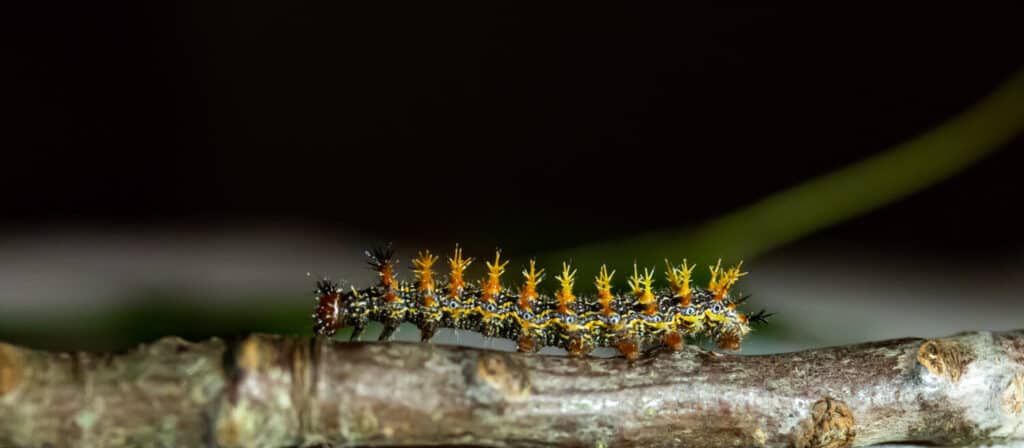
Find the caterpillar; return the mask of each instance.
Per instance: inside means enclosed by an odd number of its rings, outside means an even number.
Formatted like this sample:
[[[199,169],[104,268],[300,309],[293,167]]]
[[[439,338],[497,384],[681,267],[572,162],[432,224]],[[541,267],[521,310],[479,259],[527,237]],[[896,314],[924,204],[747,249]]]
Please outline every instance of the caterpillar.
[[[464,272],[475,259],[464,257],[458,245],[447,261],[451,271],[444,282],[436,278],[433,268],[439,257],[423,250],[412,263],[413,281],[398,281],[394,251],[389,247],[366,252],[370,265],[378,274],[379,284],[361,289],[345,289],[325,277],[316,283],[313,329],[316,334],[331,336],[345,326],[353,327],[352,340],[358,340],[370,320],[384,324],[379,340],[390,340],[400,324],[410,321],[420,329],[422,342],[429,341],[439,328],[476,331],[488,337],[506,338],[515,342],[520,352],[535,352],[545,346],[563,347],[570,356],[585,356],[598,347],[613,347],[629,360],[635,360],[646,346],[661,345],[681,351],[687,337],[709,337],[722,349],[737,350],[752,324],[766,322],[768,315],[763,310],[750,316],[736,310],[750,296],[735,298],[730,294],[734,284],[747,273],[741,271],[742,262],[731,268],[723,268],[720,261],[710,268],[710,280],[706,288],[693,285],[691,279],[695,267],[684,259],[682,265],[673,265],[666,259],[667,287],[654,288],[654,269],[639,269],[634,262],[632,277],[628,278],[629,293],[614,293],[611,285],[615,272],[602,265],[595,279],[596,295],[578,296],[573,292],[578,272],[563,262],[561,273],[555,276],[559,288],[552,296],[539,293],[538,286],[545,278],[545,269],[538,269],[534,260],[522,271],[523,281],[516,290],[501,283],[509,261],[502,261],[500,249],[492,262],[486,262],[487,276],[479,282],[467,282]]]

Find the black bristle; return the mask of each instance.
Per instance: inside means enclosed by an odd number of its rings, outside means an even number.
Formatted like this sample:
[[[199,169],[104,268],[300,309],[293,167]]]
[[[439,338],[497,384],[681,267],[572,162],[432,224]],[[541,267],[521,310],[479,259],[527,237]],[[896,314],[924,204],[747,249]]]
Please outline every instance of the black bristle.
[[[388,264],[393,264],[397,262],[394,258],[395,251],[390,242],[385,246],[378,246],[363,253],[369,258],[368,263],[369,265],[378,270]]]
[[[324,278],[316,282],[316,286],[315,293],[319,296],[329,295],[337,292],[337,284],[333,282],[328,279]]]
[[[776,313],[768,313],[763,309],[749,317],[749,321],[753,324],[767,324],[768,319]]]

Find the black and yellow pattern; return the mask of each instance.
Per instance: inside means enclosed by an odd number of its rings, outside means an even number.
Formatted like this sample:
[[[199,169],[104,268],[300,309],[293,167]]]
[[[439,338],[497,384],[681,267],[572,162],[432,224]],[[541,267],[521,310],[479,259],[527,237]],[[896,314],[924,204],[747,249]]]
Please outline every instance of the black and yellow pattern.
[[[595,279],[596,296],[578,296],[573,292],[577,272],[566,262],[557,276],[558,291],[551,297],[537,291],[545,273],[532,260],[523,272],[524,283],[515,290],[502,285],[501,278],[509,261],[502,261],[500,251],[493,262],[487,262],[487,277],[478,283],[466,282],[464,275],[473,258],[463,258],[459,247],[448,260],[450,271],[446,284],[436,281],[432,267],[439,259],[428,251],[421,252],[413,262],[414,282],[398,281],[395,275],[397,261],[390,250],[369,251],[370,264],[379,274],[380,284],[362,289],[344,289],[326,279],[317,283],[316,309],[313,315],[315,333],[330,336],[346,325],[354,328],[352,338],[357,339],[370,320],[385,324],[380,339],[388,340],[402,322],[417,324],[423,341],[430,340],[439,327],[480,332],[486,336],[506,338],[517,342],[520,351],[533,352],[545,346],[562,347],[572,356],[584,356],[596,347],[615,347],[627,358],[635,359],[643,347],[658,344],[681,350],[686,337],[704,336],[713,339],[722,349],[738,349],[752,322],[763,322],[767,316],[763,311],[749,316],[736,309],[746,298],[734,299],[730,293],[733,286],[745,273],[740,270],[742,263],[732,268],[722,268],[721,262],[710,268],[711,278],[707,288],[693,286],[691,280],[694,267],[685,261],[677,267],[666,260],[668,288],[655,288],[655,269],[640,269],[634,264],[629,294],[616,294],[611,290],[614,273],[603,266]]]

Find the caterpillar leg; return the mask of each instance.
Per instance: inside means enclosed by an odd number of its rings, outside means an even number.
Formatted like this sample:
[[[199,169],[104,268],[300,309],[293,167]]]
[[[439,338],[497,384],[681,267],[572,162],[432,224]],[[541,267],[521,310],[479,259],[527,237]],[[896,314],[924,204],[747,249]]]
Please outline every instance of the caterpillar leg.
[[[577,332],[577,333],[570,335],[566,345],[566,349],[569,356],[578,357],[582,357],[588,355],[593,350],[594,346],[589,337],[581,332]]]
[[[383,329],[378,339],[380,341],[389,341],[392,339],[400,324],[400,322],[388,322],[384,324]]]
[[[746,316],[742,314],[730,313],[727,318],[730,318],[717,328],[714,334],[714,338],[717,346],[721,349],[728,350],[738,350],[745,335],[751,330]]]
[[[353,326],[353,330],[350,337],[350,341],[359,341],[362,334],[366,328],[366,321],[360,320]]]
[[[517,351],[525,353],[534,353],[540,350],[544,345],[544,334],[525,320],[520,322],[520,326],[516,335]],[[531,316],[528,312],[526,316]]]
[[[629,361],[634,361],[639,358],[640,350],[640,343],[637,338],[623,337],[618,340],[615,344],[615,348]]]
[[[684,348],[685,344],[685,340],[681,332],[675,331],[669,331],[663,335],[661,341],[663,345],[664,345],[673,351],[680,351]]]
[[[731,333],[723,333],[715,340],[716,344],[720,349],[727,350],[738,350],[740,347],[741,339],[738,335]]]
[[[422,322],[418,327],[420,331],[421,335],[421,342],[429,342],[433,337],[436,333],[438,326],[437,322],[429,321],[427,322]]]
[[[484,337],[491,338],[499,337],[502,335],[502,331],[501,322],[496,319],[486,319],[481,322],[480,327],[480,332]]]
[[[531,336],[523,334],[519,337],[517,341],[517,351],[524,353],[533,353],[538,352],[541,346],[537,339]]]

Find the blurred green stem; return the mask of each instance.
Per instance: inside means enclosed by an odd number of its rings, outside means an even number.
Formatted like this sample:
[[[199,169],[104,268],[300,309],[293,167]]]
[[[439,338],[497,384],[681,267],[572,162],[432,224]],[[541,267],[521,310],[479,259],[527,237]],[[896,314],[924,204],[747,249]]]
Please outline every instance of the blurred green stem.
[[[653,232],[623,239],[592,244],[547,254],[544,259],[548,261],[574,259],[582,270],[593,271],[602,260],[617,264],[634,258],[645,265],[658,264],[667,255],[687,254],[692,258],[751,258],[827,227],[866,213],[933,185],[961,171],[1010,141],[1024,129],[1024,71],[1018,71],[992,93],[962,113],[925,133],[876,155],[769,196],[759,201],[706,223],[696,229]]]

